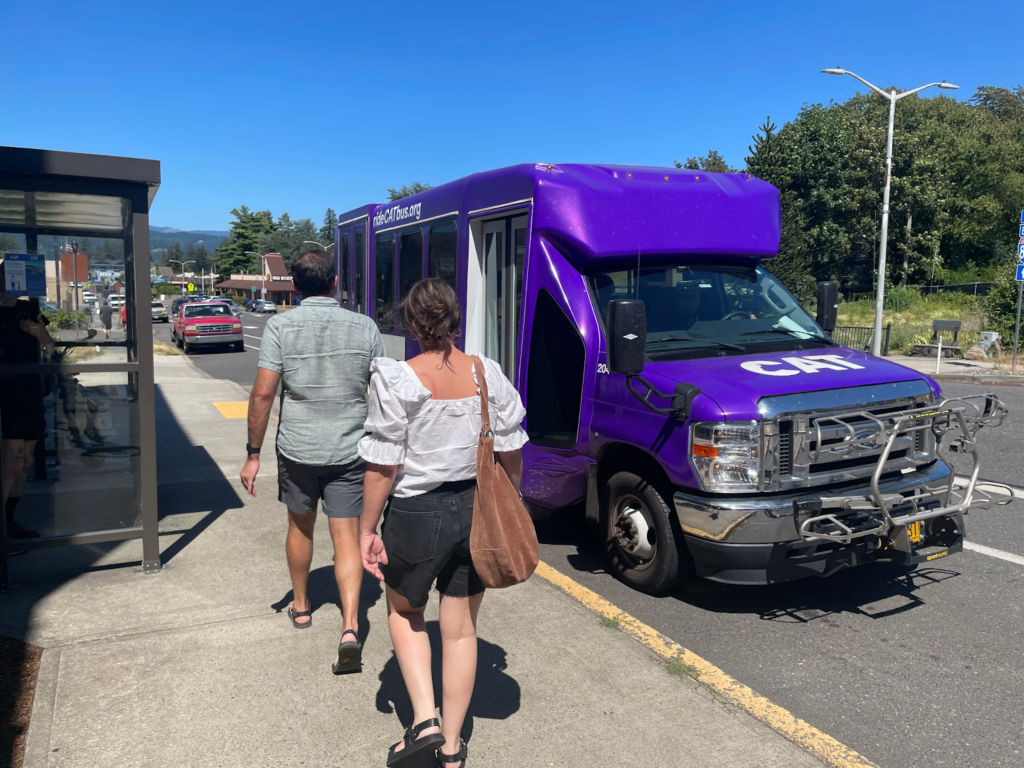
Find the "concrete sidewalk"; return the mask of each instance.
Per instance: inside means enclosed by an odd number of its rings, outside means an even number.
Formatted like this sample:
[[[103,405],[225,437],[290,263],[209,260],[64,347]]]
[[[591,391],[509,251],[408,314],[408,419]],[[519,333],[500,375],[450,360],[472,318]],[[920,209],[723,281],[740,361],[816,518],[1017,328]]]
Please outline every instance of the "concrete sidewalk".
[[[245,395],[237,385],[205,377],[182,358],[157,358],[161,525],[165,571],[149,577],[128,563],[141,559],[139,542],[41,551],[11,559],[13,588],[0,595],[0,630],[45,647],[26,748],[25,768],[139,766],[383,766],[388,745],[397,740],[412,714],[387,632],[383,594],[374,578],[364,579],[360,623],[365,646],[363,674],[335,678],[330,671],[341,624],[325,520],[320,519],[310,588],[316,614],[310,631],[294,631],[284,613],[291,594],[283,553],[285,520],[272,471],[260,474],[256,499],[242,498],[237,472],[244,457],[245,419],[227,419],[213,403],[241,401]],[[480,616],[480,672],[464,735],[471,740],[469,766],[710,766],[754,768],[821,765],[815,758],[694,681],[668,674],[664,662],[626,634],[602,626],[597,616],[540,578],[524,585],[487,594]],[[435,680],[439,672],[436,596],[428,610],[429,631],[435,648]],[[271,441],[263,453],[273,464]]]

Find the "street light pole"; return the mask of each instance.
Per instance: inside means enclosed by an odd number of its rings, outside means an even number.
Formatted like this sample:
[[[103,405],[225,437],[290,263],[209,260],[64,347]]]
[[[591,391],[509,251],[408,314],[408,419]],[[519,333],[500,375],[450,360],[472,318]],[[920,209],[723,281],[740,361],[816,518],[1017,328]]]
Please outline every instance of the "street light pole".
[[[272,254],[260,254],[256,252],[244,252],[248,255],[255,255],[261,257],[262,268],[262,272],[261,276],[262,282],[261,299],[265,300],[266,296],[266,290],[265,286],[266,278],[266,256]]]
[[[184,279],[184,266],[187,264],[192,264],[197,263],[192,260],[186,261],[182,261],[170,259],[166,259],[170,263],[178,263],[181,267],[181,272]]]
[[[874,324],[872,354],[881,357],[881,343],[886,269],[887,241],[891,179],[895,107],[897,100],[934,86],[944,89],[957,90],[958,86],[944,82],[931,83],[899,94],[895,89],[887,92],[870,83],[854,73],[838,67],[833,69],[823,69],[822,73],[833,75],[850,75],[889,100],[889,112],[885,172],[885,181],[878,266],[876,298],[876,311]]]

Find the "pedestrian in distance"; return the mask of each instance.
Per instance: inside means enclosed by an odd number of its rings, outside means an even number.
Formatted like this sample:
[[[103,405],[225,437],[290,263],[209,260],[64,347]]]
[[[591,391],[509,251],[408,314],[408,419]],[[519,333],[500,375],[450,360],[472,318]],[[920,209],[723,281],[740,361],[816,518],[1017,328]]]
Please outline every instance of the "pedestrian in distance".
[[[359,443],[359,454],[367,463],[361,531],[361,552],[364,568],[386,584],[388,624],[398,662],[413,706],[413,721],[401,741],[391,747],[386,765],[419,768],[440,764],[463,768],[468,753],[461,732],[474,687],[477,662],[476,620],[485,589],[470,555],[478,448],[482,425],[481,399],[474,359],[453,346],[461,324],[460,309],[454,290],[443,280],[434,278],[415,283],[402,306],[404,320],[423,352],[406,363],[384,358],[373,361],[367,431]],[[518,492],[522,471],[521,447],[528,441],[521,424],[526,414],[518,393],[493,360],[485,360],[482,366],[497,458]],[[430,588],[436,580],[440,598],[443,681],[441,722],[435,716],[430,645],[423,616]],[[383,512],[384,522],[380,535],[376,528]]]
[[[119,316],[119,326],[120,330],[124,331],[126,327],[126,323],[127,303],[123,303],[121,308]]]
[[[109,305],[108,301],[105,300],[99,312],[106,339],[109,341],[112,323],[113,310]]]
[[[385,354],[384,343],[372,319],[343,309],[333,296],[337,284],[333,260],[323,251],[307,251],[293,265],[293,283],[307,298],[300,307],[270,318],[262,337],[258,373],[249,401],[247,459],[240,475],[245,489],[255,497],[255,480],[260,467],[260,454],[279,384],[283,388],[277,435],[278,499],[288,507],[286,554],[293,590],[293,601],[287,612],[296,630],[312,626],[312,608],[306,591],[313,550],[313,539],[318,503],[326,514],[335,555],[334,569],[344,617],[337,658],[331,669],[337,674],[362,671],[358,616],[362,571],[359,548],[359,519],[362,509],[364,464],[356,449],[366,417],[366,396],[372,359]]]

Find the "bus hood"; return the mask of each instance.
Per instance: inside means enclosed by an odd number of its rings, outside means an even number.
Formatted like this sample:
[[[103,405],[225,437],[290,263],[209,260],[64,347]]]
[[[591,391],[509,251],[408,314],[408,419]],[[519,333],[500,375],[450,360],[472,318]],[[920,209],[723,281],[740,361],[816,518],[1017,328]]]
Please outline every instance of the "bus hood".
[[[917,380],[925,380],[937,396],[940,392],[938,385],[925,375],[901,365],[864,353],[844,348],[826,348],[819,350],[805,350],[716,357],[706,359],[647,363],[643,375],[662,391],[672,392],[676,383],[688,383],[699,387],[703,394],[716,402],[728,421],[759,420],[758,401],[763,397]]]

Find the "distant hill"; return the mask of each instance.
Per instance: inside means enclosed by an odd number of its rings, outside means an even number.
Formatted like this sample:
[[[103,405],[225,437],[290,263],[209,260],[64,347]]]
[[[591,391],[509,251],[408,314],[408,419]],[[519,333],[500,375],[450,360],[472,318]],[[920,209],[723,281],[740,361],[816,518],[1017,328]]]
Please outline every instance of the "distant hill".
[[[197,234],[215,236],[223,238],[229,236],[229,231],[207,230],[192,230],[186,231],[171,227],[150,227],[151,232],[163,234]]]
[[[203,245],[211,255],[228,235],[228,231],[184,231],[168,227],[150,227],[150,247],[152,251],[162,251],[176,242],[184,249],[190,244]]]

